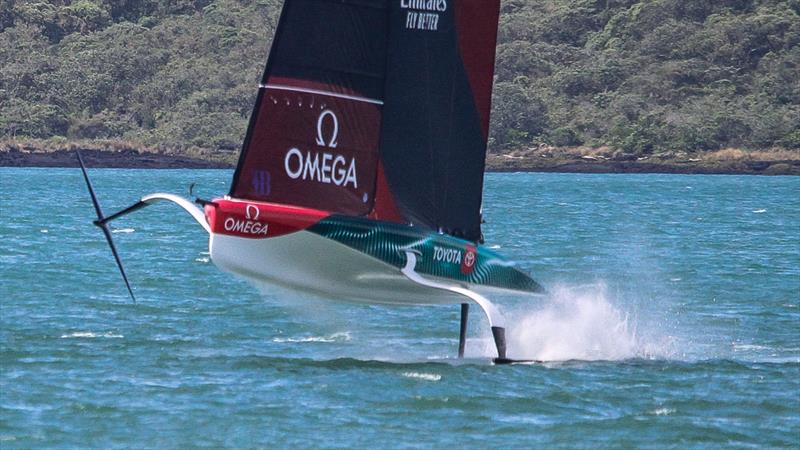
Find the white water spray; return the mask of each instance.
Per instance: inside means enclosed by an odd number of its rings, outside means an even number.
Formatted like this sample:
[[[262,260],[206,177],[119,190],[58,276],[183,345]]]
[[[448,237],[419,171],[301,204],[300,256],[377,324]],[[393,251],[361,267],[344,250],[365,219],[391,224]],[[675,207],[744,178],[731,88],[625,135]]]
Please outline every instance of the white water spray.
[[[509,312],[508,346],[510,358],[549,361],[583,360],[587,361],[661,357],[667,357],[669,345],[663,346],[653,345],[638,335],[635,320],[610,301],[604,284],[580,287],[555,287],[545,299],[534,306]]]
[[[508,356],[513,359],[553,362],[574,360],[585,361],[606,361],[639,358],[653,359],[670,358],[674,353],[674,338],[659,334],[660,330],[652,326],[649,320],[644,328],[636,316],[636,302],[621,301],[608,294],[605,284],[575,286],[564,285],[552,287],[546,296],[540,296],[508,299],[513,306],[504,307],[503,302],[497,304],[505,318]],[[343,314],[337,303],[307,295],[302,295],[266,283],[250,281],[271,301],[317,323],[318,327],[334,334],[330,336],[294,336],[275,338],[274,342],[343,342],[339,337],[346,336],[345,341],[350,341],[349,329],[363,329],[364,323],[353,323],[351,314]],[[466,358],[496,358],[496,347],[483,314],[476,314],[470,327],[480,338],[472,334],[467,340]],[[393,353],[391,357],[378,359],[395,359],[398,353]],[[638,332],[642,327],[647,332],[644,336]]]

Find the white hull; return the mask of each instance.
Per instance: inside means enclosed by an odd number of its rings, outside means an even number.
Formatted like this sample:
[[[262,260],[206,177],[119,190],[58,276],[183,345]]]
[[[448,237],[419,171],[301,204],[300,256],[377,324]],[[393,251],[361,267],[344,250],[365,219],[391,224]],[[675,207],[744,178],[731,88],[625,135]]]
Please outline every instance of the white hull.
[[[464,296],[455,293],[423,286],[407,278],[400,270],[373,257],[311,232],[301,231],[281,236],[264,239],[251,239],[214,233],[210,234],[210,253],[212,261],[221,269],[249,279],[271,283],[329,298],[355,302],[411,305],[428,304],[453,304],[462,303],[466,300]]]

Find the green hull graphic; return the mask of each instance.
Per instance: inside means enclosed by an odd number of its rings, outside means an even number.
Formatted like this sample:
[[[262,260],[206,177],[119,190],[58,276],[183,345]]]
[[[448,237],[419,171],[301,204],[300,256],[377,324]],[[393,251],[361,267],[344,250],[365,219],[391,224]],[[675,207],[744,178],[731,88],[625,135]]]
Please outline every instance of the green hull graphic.
[[[310,227],[308,231],[315,233],[367,254],[398,268],[402,268],[406,263],[405,250],[412,250],[421,255],[416,268],[417,273],[478,285],[537,293],[545,290],[527,275],[495,252],[461,239],[404,225],[343,216],[331,216]],[[465,263],[470,248],[476,257],[473,265],[469,268]]]

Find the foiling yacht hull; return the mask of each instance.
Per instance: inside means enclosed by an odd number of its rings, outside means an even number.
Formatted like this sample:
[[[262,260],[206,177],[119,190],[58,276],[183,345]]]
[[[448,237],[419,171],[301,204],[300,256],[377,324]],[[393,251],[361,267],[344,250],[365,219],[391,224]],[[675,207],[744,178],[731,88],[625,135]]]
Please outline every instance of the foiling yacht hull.
[[[370,220],[332,215],[319,211],[282,205],[230,199],[217,199],[205,206],[205,213],[210,229],[209,249],[212,261],[221,269],[251,280],[270,283],[301,291],[352,302],[395,304],[452,304],[465,302],[464,296],[450,290],[422,285],[403,272],[408,262],[407,251],[415,254],[414,272],[436,284],[466,288],[484,294],[506,290],[536,293],[543,291],[538,284],[491,250],[453,237],[408,226]]]

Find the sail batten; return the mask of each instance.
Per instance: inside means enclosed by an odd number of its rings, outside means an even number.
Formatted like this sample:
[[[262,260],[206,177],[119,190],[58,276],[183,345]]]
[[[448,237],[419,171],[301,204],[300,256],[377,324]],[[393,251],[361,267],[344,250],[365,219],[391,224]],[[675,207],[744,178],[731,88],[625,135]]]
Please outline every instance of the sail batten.
[[[259,87],[265,89],[269,89],[282,90],[312,94],[316,94],[339,98],[350,100],[358,101],[380,105],[384,103],[382,100],[343,94],[335,92],[308,88],[302,88],[293,86],[277,84],[271,83],[273,84],[260,84]]]

